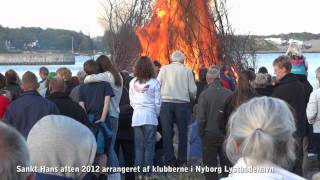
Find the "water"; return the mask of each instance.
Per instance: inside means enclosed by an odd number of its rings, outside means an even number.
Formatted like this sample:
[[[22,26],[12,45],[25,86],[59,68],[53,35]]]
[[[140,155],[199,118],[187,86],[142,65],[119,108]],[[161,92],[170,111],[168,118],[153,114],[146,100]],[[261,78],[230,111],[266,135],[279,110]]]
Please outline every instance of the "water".
[[[313,87],[317,87],[317,82],[316,78],[315,71],[320,65],[320,53],[306,53],[304,54],[307,60],[309,65],[309,68],[308,73],[309,71],[308,79],[313,86]],[[75,60],[76,60],[74,65],[46,65],[46,67],[50,70],[48,71],[53,71],[55,72],[58,68],[62,67],[66,67],[70,69],[71,70],[73,75],[76,75],[78,71],[83,69],[83,63],[87,60],[91,58],[92,57],[86,56],[76,56]],[[12,69],[16,71],[19,75],[20,77],[27,71],[31,71],[35,73],[38,77],[39,78],[38,72],[40,67],[42,66],[38,65],[8,65],[4,66],[0,66],[0,73],[4,74],[7,70]],[[280,53],[272,53],[270,54],[257,54],[257,58],[256,67],[259,68],[259,67],[264,66],[268,69],[268,72],[272,75],[274,75],[273,66],[272,68],[272,63],[274,59],[281,55]]]
[[[305,56],[308,63],[308,79],[314,88],[317,87],[318,87],[318,83],[316,79],[316,75],[315,72],[318,67],[320,67],[320,53],[305,53],[304,56]],[[256,65],[257,69],[262,66],[265,66],[268,70],[269,74],[273,75],[274,76],[275,75],[274,72],[272,64],[274,60],[275,59],[279,56],[284,54],[276,53],[272,53],[270,54],[257,54],[257,60]]]

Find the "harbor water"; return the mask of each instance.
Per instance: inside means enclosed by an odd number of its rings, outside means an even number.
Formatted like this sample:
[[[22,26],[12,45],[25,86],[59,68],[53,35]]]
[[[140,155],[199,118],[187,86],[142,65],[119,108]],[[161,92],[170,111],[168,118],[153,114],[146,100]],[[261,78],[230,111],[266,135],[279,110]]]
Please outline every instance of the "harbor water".
[[[306,53],[304,54],[307,60],[309,69],[308,70],[308,79],[313,86],[317,88],[318,84],[316,80],[315,70],[320,66],[320,53]],[[281,55],[280,53],[270,53],[266,54],[257,54],[256,59],[256,67],[257,69],[262,66],[265,66],[268,70],[271,75],[274,75],[273,66],[272,68],[272,63],[274,59]],[[38,77],[39,78],[38,72],[40,67],[42,66],[38,65],[1,65],[0,68],[0,73],[4,74],[7,70],[12,69],[16,71],[19,75],[21,78],[23,74],[23,73],[27,71],[31,71],[35,73]],[[46,65],[46,66],[49,70],[50,71],[55,71],[59,68],[61,67],[65,67],[69,68],[72,72],[73,75],[76,75],[78,71],[83,69],[83,64],[86,60],[91,59],[92,59],[92,57],[86,56],[76,56],[75,59],[75,64],[73,65]]]

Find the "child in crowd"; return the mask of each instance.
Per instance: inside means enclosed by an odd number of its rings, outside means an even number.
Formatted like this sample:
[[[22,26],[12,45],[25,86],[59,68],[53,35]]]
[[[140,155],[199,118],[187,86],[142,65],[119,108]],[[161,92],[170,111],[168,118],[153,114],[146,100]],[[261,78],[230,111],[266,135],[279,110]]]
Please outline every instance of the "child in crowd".
[[[143,167],[152,166],[155,152],[156,133],[157,129],[158,122],[157,118],[160,113],[160,84],[155,77],[155,71],[154,66],[151,60],[148,57],[144,56],[137,61],[135,65],[134,72],[135,78],[130,82],[130,86],[129,93],[130,103],[134,110],[132,120],[132,126],[134,129],[135,157],[135,162],[136,166]],[[139,173],[139,179],[142,179],[145,175],[147,179],[151,176],[151,171],[147,173]]]
[[[190,131],[189,140],[189,155],[188,153],[189,158],[188,158],[191,165],[201,165],[202,161],[202,144],[201,139],[199,135],[198,124],[196,120],[196,114],[198,106],[197,103],[193,108],[193,116],[191,124],[189,126]]]

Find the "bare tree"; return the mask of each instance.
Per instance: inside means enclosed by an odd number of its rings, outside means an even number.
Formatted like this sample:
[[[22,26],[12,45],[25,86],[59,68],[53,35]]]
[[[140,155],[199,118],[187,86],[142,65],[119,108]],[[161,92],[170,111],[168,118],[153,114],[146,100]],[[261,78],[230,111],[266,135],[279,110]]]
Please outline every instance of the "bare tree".
[[[228,17],[228,12],[226,8],[226,0],[201,1],[205,4],[201,4],[212,10],[211,14],[205,14],[210,22],[211,20],[214,25],[212,26],[204,20],[199,18],[199,9],[196,9],[200,0],[170,0],[162,2],[168,3],[169,11],[173,2],[180,4],[176,4],[183,10],[179,17],[171,17],[169,18],[168,36],[164,41],[167,41],[166,49],[163,49],[168,60],[169,58],[170,50],[176,49],[181,43],[181,39],[177,38],[182,36],[185,49],[188,49],[190,58],[195,60],[192,67],[196,69],[200,67],[216,64],[222,64],[231,66],[238,72],[255,64],[249,62],[249,59],[255,59],[255,50],[254,41],[251,36],[236,36]],[[121,70],[130,67],[130,61],[140,55],[141,51],[140,43],[136,34],[136,28],[147,24],[153,15],[151,8],[151,4],[155,2],[154,0],[128,0],[124,1],[114,0],[105,0],[101,3],[104,10],[102,16],[106,24],[105,41],[112,58]],[[201,28],[206,28],[207,38],[213,43],[204,47],[203,44],[204,39],[200,39]],[[177,30],[174,20],[182,20],[186,27],[182,30]],[[179,16],[179,13],[175,12],[175,16]],[[148,36],[154,36],[151,34],[145,34]],[[153,37],[149,37],[151,42]]]
[[[239,72],[250,67],[255,67],[256,63],[256,53],[257,49],[255,45],[255,40],[251,35],[247,35],[239,36],[235,35],[234,30],[231,23],[230,23],[228,15],[229,15],[228,10],[226,7],[226,0],[213,0],[213,8],[214,13],[213,20],[216,24],[218,33],[219,41],[219,58],[223,64],[228,65],[232,65],[235,69],[235,70]]]
[[[106,29],[104,37],[104,41],[111,56],[113,61],[115,62],[119,69],[124,69],[128,68],[128,65],[132,59],[136,58],[139,54],[140,49],[139,42],[135,33],[135,28],[146,22],[151,14],[150,4],[153,0],[128,0],[124,1],[114,0],[105,0],[101,2],[103,9],[102,16],[106,26]]]

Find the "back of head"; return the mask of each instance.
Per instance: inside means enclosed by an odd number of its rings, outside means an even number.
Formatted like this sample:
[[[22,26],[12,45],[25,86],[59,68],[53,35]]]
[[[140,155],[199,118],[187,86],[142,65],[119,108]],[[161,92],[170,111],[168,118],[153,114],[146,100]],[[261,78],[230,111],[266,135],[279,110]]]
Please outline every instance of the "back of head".
[[[150,58],[146,56],[141,56],[136,62],[134,68],[134,75],[137,79],[138,81],[142,83],[148,81],[150,79],[155,77],[155,69],[153,63]]]
[[[209,68],[206,74],[206,78],[208,82],[208,80],[210,81],[214,81],[212,80],[219,79],[220,77],[220,68],[217,66],[213,66]]]
[[[242,103],[249,99],[255,95],[255,91],[253,87],[252,86],[253,81],[254,83],[255,78],[255,74],[253,71],[249,70],[245,70],[240,73],[239,78],[238,85],[236,89],[234,94],[231,96],[233,96],[231,102],[234,107],[237,107]]]
[[[259,68],[258,73],[267,74],[268,74],[268,71],[266,67],[263,66]]]
[[[6,83],[7,85],[10,84],[16,84],[18,80],[18,74],[13,70],[11,69],[5,72]]]
[[[3,89],[5,87],[6,83],[6,79],[4,75],[0,73],[0,89]]]
[[[48,115],[39,120],[32,128],[28,136],[27,141],[30,151],[31,158],[33,165],[37,166],[56,167],[62,167],[67,166],[74,167],[91,166],[94,160],[97,147],[95,138],[92,132],[86,127],[72,118],[60,115]],[[66,177],[74,179],[81,179],[87,174],[80,171],[81,172],[66,172],[58,171],[57,173],[51,172],[46,174]]]
[[[270,79],[269,78],[268,75],[269,74],[257,73],[256,76],[255,81],[254,79],[255,88],[263,88],[267,86],[267,84],[268,86],[270,82],[268,81],[270,80],[271,82],[271,76]]]
[[[51,80],[50,79],[49,86],[50,93],[59,92],[64,92],[64,80],[61,78],[55,78]]]
[[[86,72],[84,70],[80,70],[77,74],[78,79],[79,77],[80,84],[83,84],[84,82],[84,80],[86,76]]]
[[[100,73],[108,71],[112,74],[115,81],[115,85],[117,86],[121,86],[122,84],[120,83],[122,83],[120,75],[117,69],[111,60],[107,56],[103,55],[102,55],[98,57],[96,61],[99,67],[100,71]]]
[[[76,76],[72,76],[71,80],[75,86],[76,86],[80,85],[80,81],[78,77]]]
[[[22,167],[26,167],[30,166],[30,158],[28,149],[25,141],[23,136],[13,128],[1,122],[0,123],[0,175],[0,179],[3,180],[26,180],[28,175],[28,173],[19,173],[17,172],[17,168],[18,166]]]
[[[38,81],[36,76],[33,72],[27,71],[22,77],[22,87],[24,91],[35,90],[37,90],[39,86]]]
[[[155,60],[154,62],[153,60],[154,66],[155,66],[159,68],[161,68],[161,65],[159,61]]]
[[[84,68],[85,73],[88,75],[94,74],[98,74],[99,72],[99,67],[96,61],[92,60],[87,60],[84,64],[83,66]]]
[[[170,58],[172,62],[175,62],[184,63],[184,62],[186,58],[186,56],[180,51],[176,51],[172,53]]]
[[[202,82],[206,82],[206,77],[208,70],[207,68],[201,68],[199,71],[199,81]]]
[[[65,67],[64,67],[57,69],[56,73],[58,77],[60,77],[64,79],[64,81],[71,81],[72,75],[72,74],[71,70]]]
[[[271,162],[282,167],[286,167],[289,163],[294,161],[295,157],[295,142],[293,135],[296,129],[293,115],[287,104],[282,100],[276,98],[264,97],[258,97],[260,98],[255,98],[246,103],[242,104],[230,117],[228,125],[228,136],[226,142],[226,151],[228,158],[235,163],[240,157],[246,158],[251,161],[245,161],[253,165],[263,164],[265,162]]]

